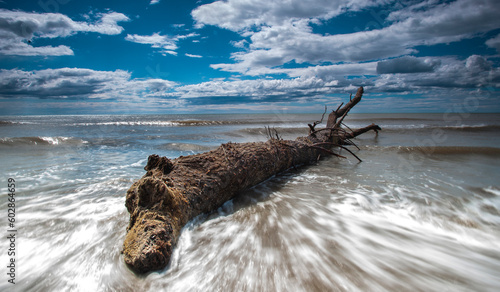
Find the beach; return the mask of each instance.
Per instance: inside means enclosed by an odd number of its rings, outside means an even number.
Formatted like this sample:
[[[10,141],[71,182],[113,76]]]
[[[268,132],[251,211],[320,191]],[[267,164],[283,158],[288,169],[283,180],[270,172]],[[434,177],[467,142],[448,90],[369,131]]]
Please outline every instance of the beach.
[[[500,291],[500,114],[350,114],[346,119],[347,126],[355,129],[375,122],[383,129],[378,133],[367,133],[354,140],[360,149],[350,148],[362,159],[361,163],[344,151],[345,159],[327,157],[312,165],[280,174],[242,193],[211,214],[205,214],[191,221],[183,230],[170,264],[165,270],[141,276],[135,274],[125,265],[121,251],[129,218],[125,205],[125,195],[128,188],[143,175],[148,156],[152,154],[173,158],[208,151],[228,142],[267,141],[265,126],[274,127],[285,140],[308,134],[307,124],[321,119],[321,113],[299,114],[278,112],[269,114],[175,115],[100,115],[0,116],[0,143],[1,179],[0,208],[7,217],[8,201],[8,178],[14,178],[16,185],[16,291],[409,291]],[[0,282],[0,290],[7,290],[10,286],[6,279]],[[1,251],[8,251],[8,241],[1,240]]]

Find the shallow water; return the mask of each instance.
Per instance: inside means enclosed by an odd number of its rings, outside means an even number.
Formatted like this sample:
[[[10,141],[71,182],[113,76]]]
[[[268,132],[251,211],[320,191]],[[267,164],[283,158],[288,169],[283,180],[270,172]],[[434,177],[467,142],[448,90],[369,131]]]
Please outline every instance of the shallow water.
[[[278,127],[285,139],[300,135],[305,131],[300,126],[317,119],[317,115],[280,115],[196,116],[115,116],[1,117],[0,132],[0,160],[3,164],[0,209],[7,210],[7,177],[16,178],[18,243],[16,291],[404,291],[498,291],[500,287],[500,174],[499,121],[497,115],[474,115],[458,126],[444,123],[441,115],[416,116],[380,115],[350,115],[350,125],[354,127],[376,122],[384,129],[378,136],[369,132],[356,141],[361,149],[357,154],[363,160],[327,158],[314,165],[279,175],[241,194],[213,213],[199,216],[184,228],[170,265],[166,270],[139,277],[127,268],[120,253],[129,216],[124,205],[126,189],[145,173],[143,169],[149,154],[156,153],[172,157],[205,151],[227,141],[240,142],[266,139],[263,127],[267,125]],[[2,272],[1,291],[11,288]],[[7,251],[7,241],[1,240],[0,248]],[[2,252],[1,262],[7,263],[8,257]]]

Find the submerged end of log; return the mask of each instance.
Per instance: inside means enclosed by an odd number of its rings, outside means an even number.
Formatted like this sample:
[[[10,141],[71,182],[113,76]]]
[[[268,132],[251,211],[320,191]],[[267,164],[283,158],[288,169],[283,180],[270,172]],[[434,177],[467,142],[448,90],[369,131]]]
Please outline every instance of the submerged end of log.
[[[370,130],[381,130],[377,125],[371,125],[358,131],[348,132],[340,128],[341,121],[349,111],[361,98],[364,89],[360,88],[356,96],[343,107],[331,113],[328,119],[328,124],[334,121],[333,126],[314,131],[314,127],[323,121],[315,122],[308,137],[300,137],[293,141],[270,137],[267,142],[235,143],[227,143],[212,151],[178,158],[173,160],[155,155],[149,157],[145,170],[148,172],[127,191],[126,204],[130,219],[123,247],[124,262],[135,272],[141,274],[163,269],[167,267],[183,226],[190,220],[201,214],[213,211],[242,191],[290,168],[313,163],[324,153],[338,156],[331,147],[345,145],[347,140]]]
[[[168,187],[161,178],[164,174],[163,170],[164,164],[159,163],[156,169],[151,170],[128,190],[126,200],[126,207],[130,214],[130,220],[123,247],[124,260],[129,267],[136,272],[141,274],[156,270],[160,270],[164,268],[168,265],[174,247],[182,227],[188,220],[188,202],[176,188]],[[148,161],[155,160],[158,156],[153,154]],[[169,161],[165,156],[160,158]]]
[[[123,251],[125,263],[136,273],[143,274],[156,270],[160,270],[164,268],[168,265],[176,240],[173,236],[173,228],[162,220],[146,219],[143,217],[148,217],[148,214],[142,214],[139,217],[141,224],[137,224],[127,231],[127,235],[124,242]]]

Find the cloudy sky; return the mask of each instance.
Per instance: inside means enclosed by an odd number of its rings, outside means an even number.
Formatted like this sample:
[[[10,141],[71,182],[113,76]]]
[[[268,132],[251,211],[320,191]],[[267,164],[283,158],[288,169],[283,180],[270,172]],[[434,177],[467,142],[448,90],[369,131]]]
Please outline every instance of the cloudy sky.
[[[83,114],[264,112],[273,111],[298,112],[322,112],[325,104],[335,108],[360,86],[365,86],[365,101],[357,108],[358,112],[500,112],[500,3],[496,0],[415,1],[411,0],[227,0],[223,1],[169,0],[102,1],[72,0],[0,0],[0,114]]]

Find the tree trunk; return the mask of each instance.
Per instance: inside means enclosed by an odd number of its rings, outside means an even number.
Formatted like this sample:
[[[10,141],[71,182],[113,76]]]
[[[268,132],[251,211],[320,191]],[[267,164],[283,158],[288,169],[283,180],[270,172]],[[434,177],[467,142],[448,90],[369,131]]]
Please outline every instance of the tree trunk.
[[[356,131],[345,131],[340,125],[351,108],[360,101],[364,89],[360,87],[354,99],[329,115],[326,129],[315,130],[316,123],[309,125],[311,130],[308,137],[300,137],[293,141],[283,140],[276,134],[275,138],[269,129],[270,141],[254,143],[227,143],[210,152],[173,159],[151,155],[145,168],[147,173],[127,191],[126,206],[130,214],[130,220],[123,248],[125,261],[131,269],[138,273],[145,273],[165,268],[168,264],[173,250],[182,228],[188,221],[201,214],[213,211],[240,192],[292,167],[296,167],[316,162],[321,156],[334,155],[341,156],[332,151],[332,147],[353,144],[349,139],[370,130],[381,130],[377,125],[372,125]]]

